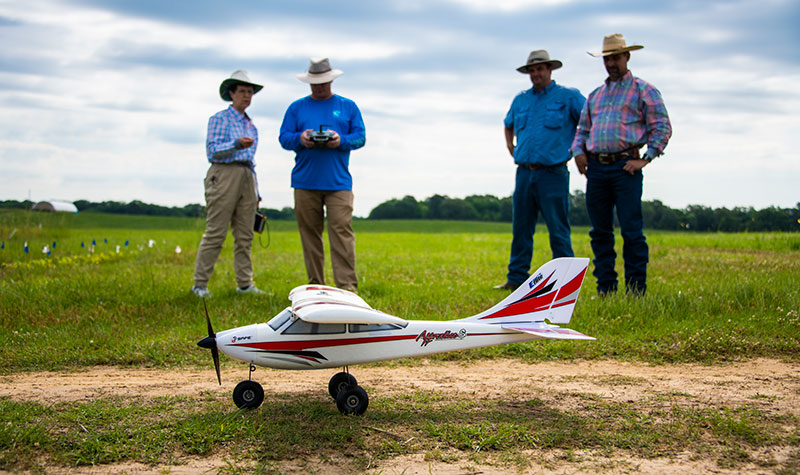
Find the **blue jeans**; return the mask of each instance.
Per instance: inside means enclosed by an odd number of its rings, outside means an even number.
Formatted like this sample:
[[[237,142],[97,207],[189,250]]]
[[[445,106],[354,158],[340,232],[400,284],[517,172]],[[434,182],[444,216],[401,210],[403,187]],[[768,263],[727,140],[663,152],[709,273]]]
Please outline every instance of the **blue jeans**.
[[[574,256],[571,243],[569,217],[569,172],[566,165],[533,170],[522,167],[517,168],[515,190],[513,196],[512,238],[510,259],[508,268],[507,281],[515,285],[519,285],[528,279],[533,250],[533,237],[539,213],[541,212],[548,229],[553,258]]]
[[[592,227],[590,231],[591,245],[594,255],[594,275],[597,281],[597,292],[612,292],[617,290],[617,273],[615,269],[615,245],[613,212],[615,207],[623,241],[623,254],[626,290],[642,294],[646,292],[646,274],[649,252],[643,230],[643,221],[641,201],[643,177],[641,170],[632,175],[622,169],[624,160],[608,165],[603,165],[590,158],[587,170],[586,206]]]

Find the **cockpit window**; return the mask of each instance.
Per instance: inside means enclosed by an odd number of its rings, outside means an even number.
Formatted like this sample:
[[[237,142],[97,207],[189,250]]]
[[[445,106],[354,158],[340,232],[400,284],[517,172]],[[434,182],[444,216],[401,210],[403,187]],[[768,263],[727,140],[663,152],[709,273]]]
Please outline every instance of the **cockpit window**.
[[[284,325],[287,320],[291,317],[291,310],[285,309],[284,311],[277,315],[267,323],[273,330],[277,331],[280,327]]]
[[[298,318],[285,331],[284,329],[283,334],[332,334],[345,333],[345,324],[326,324],[310,323]]]
[[[349,324],[349,330],[351,333],[364,332],[369,332],[387,330],[395,330],[404,328],[408,324],[403,325],[395,324]]]

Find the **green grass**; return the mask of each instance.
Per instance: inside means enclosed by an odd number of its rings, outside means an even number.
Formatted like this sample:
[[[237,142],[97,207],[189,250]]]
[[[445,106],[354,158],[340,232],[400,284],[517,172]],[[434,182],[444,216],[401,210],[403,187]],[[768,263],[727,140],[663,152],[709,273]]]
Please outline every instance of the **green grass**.
[[[297,457],[344,453],[365,470],[370,459],[423,451],[430,460],[448,461],[456,454],[498,454],[524,468],[526,449],[557,449],[578,459],[572,448],[588,448],[610,453],[621,450],[648,456],[686,451],[715,457],[722,468],[754,461],[743,448],[798,445],[797,418],[764,412],[746,406],[701,408],[676,403],[681,394],[660,395],[669,402],[656,411],[642,402],[608,403],[588,395],[576,395],[582,410],[561,413],[536,399],[515,407],[506,402],[463,399],[423,391],[413,394],[374,399],[365,418],[342,418],[325,396],[270,393],[259,412],[232,411],[229,398],[208,395],[201,405],[190,399],[127,400],[120,398],[49,405],[0,399],[0,470],[39,469],[40,456],[63,466],[82,466],[127,460],[145,463],[173,463],[177,454],[236,453],[229,470],[274,472],[273,462]],[[23,371],[72,370],[94,365],[170,368],[208,366],[210,357],[195,344],[206,332],[201,302],[190,294],[195,253],[203,231],[203,220],[90,214],[66,215],[20,212],[0,212],[0,345],[0,375]],[[647,232],[651,256],[647,297],[595,296],[593,278],[588,275],[570,327],[598,338],[595,342],[540,341],[437,355],[432,359],[465,361],[490,358],[512,358],[528,362],[573,358],[709,364],[758,357],[800,360],[800,233],[731,234]],[[359,294],[375,308],[410,319],[448,319],[472,315],[498,302],[506,294],[490,288],[504,280],[510,241],[510,224],[496,223],[406,221],[356,221]],[[288,305],[287,292],[306,281],[301,247],[294,222],[271,222],[270,248],[254,247],[255,279],[266,296],[236,296],[232,264],[232,239],[228,238],[210,285],[209,307],[216,330],[267,320]],[[541,226],[535,237],[534,267],[550,260],[546,230]],[[587,228],[573,229],[573,245],[577,256],[591,256]],[[800,466],[798,452],[782,470],[790,472]],[[383,364],[414,365],[416,359]]]
[[[190,294],[195,253],[203,230],[202,220],[126,217],[93,214],[65,215],[20,212],[0,214],[0,231],[6,246],[0,253],[0,355],[5,363],[0,372],[50,369],[55,370],[102,364],[164,367],[205,364],[207,356],[193,345],[204,333],[202,304]],[[595,343],[536,342],[438,355],[441,360],[510,357],[531,361],[570,358],[611,358],[652,362],[713,362],[765,356],[797,360],[800,350],[800,251],[792,250],[798,234],[783,233],[726,235],[648,232],[651,254],[648,295],[641,299],[619,294],[605,298],[595,297],[593,278],[588,275],[570,327],[598,338]],[[360,222],[356,222],[360,294],[375,308],[411,319],[449,319],[476,314],[505,296],[490,287],[504,280],[510,237],[508,225],[492,223],[444,222]],[[254,247],[255,279],[268,295],[241,299],[235,293],[230,237],[209,286],[215,296],[208,302],[216,329],[267,320],[288,305],[287,292],[306,281],[295,223],[273,221],[269,248]],[[591,256],[586,229],[574,229],[573,239],[576,256]],[[550,259],[545,229],[536,234],[535,266]],[[51,250],[49,257],[40,251],[46,244]],[[21,251],[27,240],[29,253]],[[403,225],[414,231],[398,231]]]
[[[537,399],[511,403],[502,400],[460,399],[437,392],[421,391],[414,394],[376,398],[366,416],[344,418],[336,411],[325,394],[301,395],[269,393],[263,405],[256,411],[233,410],[227,398],[206,396],[200,404],[189,398],[167,397],[146,401],[120,397],[91,402],[59,403],[45,407],[40,404],[0,400],[0,468],[35,469],[45,463],[76,467],[127,461],[149,464],[179,464],[176,454],[207,456],[223,451],[232,454],[233,467],[254,466],[268,467],[277,460],[303,460],[322,454],[339,454],[353,459],[355,467],[366,468],[369,459],[385,459],[411,453],[425,453],[430,459],[445,461],[455,453],[466,453],[477,462],[490,463],[498,453],[524,467],[527,463],[525,454],[532,450],[592,450],[609,456],[621,451],[645,458],[690,451],[706,457],[716,457],[720,466],[734,468],[748,462],[758,462],[745,449],[797,445],[800,422],[795,416],[777,415],[745,406],[710,408],[688,407],[670,397],[655,409],[646,402],[604,402],[590,394],[559,394],[560,399],[571,399],[577,408],[568,412],[554,409]],[[48,453],[49,461],[38,458]]]

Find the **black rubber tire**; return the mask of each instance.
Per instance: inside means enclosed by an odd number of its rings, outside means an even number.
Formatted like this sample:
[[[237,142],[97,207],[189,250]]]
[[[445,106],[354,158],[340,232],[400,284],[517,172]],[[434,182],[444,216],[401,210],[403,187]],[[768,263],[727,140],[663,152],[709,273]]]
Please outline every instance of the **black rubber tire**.
[[[250,380],[244,380],[237,384],[233,392],[233,400],[237,407],[242,408],[256,408],[260,406],[264,399],[264,392],[262,386],[257,382]]]
[[[348,373],[344,372],[341,372],[336,374],[330,379],[328,388],[330,396],[336,401],[339,392],[349,386],[357,386],[357,381],[355,377]]]
[[[337,408],[343,415],[362,415],[367,409],[369,402],[368,396],[365,390],[359,386],[351,386],[340,391],[336,399]]]

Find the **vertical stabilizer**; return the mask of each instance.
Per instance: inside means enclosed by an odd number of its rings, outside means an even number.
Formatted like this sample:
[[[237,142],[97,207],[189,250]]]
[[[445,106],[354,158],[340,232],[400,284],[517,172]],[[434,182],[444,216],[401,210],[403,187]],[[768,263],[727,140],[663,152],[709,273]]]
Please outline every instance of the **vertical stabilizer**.
[[[542,266],[524,283],[498,304],[487,310],[464,320],[478,321],[486,323],[529,322],[541,322],[546,319],[552,323],[569,323],[589,262],[589,258],[564,258],[553,259]]]

